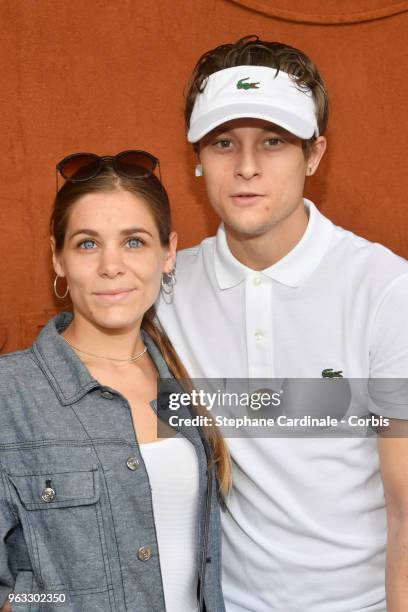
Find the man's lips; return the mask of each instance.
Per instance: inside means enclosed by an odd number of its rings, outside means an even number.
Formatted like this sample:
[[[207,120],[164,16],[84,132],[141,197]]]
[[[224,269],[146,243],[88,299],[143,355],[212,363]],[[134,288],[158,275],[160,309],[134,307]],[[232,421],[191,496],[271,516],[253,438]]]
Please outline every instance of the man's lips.
[[[252,192],[237,192],[239,193],[232,194],[231,197],[236,205],[246,205],[255,203],[260,198],[264,197],[263,194],[260,194]]]

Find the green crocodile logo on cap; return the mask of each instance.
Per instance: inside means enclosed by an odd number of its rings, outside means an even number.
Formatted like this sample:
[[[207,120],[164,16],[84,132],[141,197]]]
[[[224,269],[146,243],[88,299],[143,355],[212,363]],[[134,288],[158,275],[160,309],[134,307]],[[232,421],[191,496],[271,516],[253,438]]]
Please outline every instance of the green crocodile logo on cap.
[[[259,82],[249,82],[251,83],[246,82],[250,77],[240,79],[237,83],[237,89],[242,89],[246,90],[253,89],[259,89],[258,84],[259,86]]]
[[[334,371],[333,368],[327,368],[322,371],[322,377],[325,378],[343,378],[343,372],[341,371]]]

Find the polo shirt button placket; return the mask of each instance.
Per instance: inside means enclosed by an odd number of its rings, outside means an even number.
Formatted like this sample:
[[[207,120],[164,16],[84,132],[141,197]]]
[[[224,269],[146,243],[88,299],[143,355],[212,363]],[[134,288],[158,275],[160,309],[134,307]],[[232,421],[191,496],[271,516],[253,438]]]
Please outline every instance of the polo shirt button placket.
[[[273,359],[272,355],[273,345],[273,288],[271,280],[262,272],[251,272],[246,276],[245,285],[245,324],[247,353],[248,373],[249,378],[263,379],[271,377],[273,370]]]

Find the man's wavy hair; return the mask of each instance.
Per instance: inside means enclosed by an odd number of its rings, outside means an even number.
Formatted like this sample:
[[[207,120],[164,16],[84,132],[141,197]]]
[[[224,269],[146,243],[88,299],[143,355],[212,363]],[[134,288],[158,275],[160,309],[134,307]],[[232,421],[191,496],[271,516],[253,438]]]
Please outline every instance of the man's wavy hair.
[[[327,128],[329,113],[328,95],[324,81],[318,69],[312,60],[300,50],[283,43],[265,41],[254,35],[250,35],[242,38],[234,43],[224,44],[206,52],[199,59],[194,69],[186,90],[185,119],[186,128],[189,129],[192,112],[197,95],[203,91],[208,77],[212,74],[222,69],[244,65],[253,65],[270,67],[286,72],[293,77],[299,88],[306,88],[311,90],[315,102],[319,132],[322,136]],[[309,154],[316,138],[314,135],[311,139],[302,141],[305,157]],[[194,146],[197,151],[199,146]]]

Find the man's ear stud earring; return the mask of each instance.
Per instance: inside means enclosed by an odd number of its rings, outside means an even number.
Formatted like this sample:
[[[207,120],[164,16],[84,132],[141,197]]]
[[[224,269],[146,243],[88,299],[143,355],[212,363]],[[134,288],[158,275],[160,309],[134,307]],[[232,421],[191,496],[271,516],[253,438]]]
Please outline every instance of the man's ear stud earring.
[[[203,174],[202,166],[201,164],[197,164],[195,168],[195,176],[197,177],[201,177]]]

